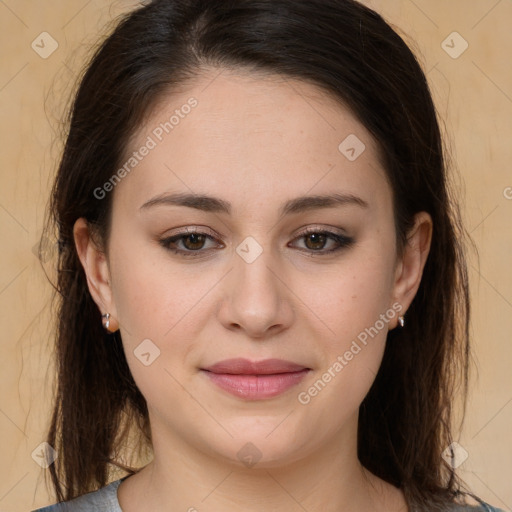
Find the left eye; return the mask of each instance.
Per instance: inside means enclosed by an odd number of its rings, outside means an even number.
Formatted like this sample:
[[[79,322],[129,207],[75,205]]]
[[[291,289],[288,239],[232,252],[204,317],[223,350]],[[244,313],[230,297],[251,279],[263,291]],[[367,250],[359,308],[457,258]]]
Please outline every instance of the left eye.
[[[319,255],[331,253],[351,245],[355,241],[351,238],[334,232],[317,230],[312,230],[307,232],[302,233],[296,240],[305,240],[306,250],[312,252],[313,254],[318,253]],[[334,242],[334,246],[329,249],[325,249],[325,246],[328,241]]]

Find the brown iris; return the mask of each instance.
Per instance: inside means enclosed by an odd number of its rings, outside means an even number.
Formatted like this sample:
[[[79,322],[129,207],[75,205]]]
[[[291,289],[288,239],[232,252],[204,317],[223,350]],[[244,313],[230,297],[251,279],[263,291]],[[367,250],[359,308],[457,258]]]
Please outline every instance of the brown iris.
[[[206,239],[205,235],[194,233],[188,235],[183,237],[183,243],[186,248],[190,250],[197,250],[202,248]],[[189,243],[188,245],[187,240],[191,241],[190,245]]]
[[[326,239],[327,238],[325,234],[319,233],[312,233],[305,236],[306,242],[306,246],[310,249],[321,249],[324,247]],[[309,246],[308,241],[312,239],[313,247]]]

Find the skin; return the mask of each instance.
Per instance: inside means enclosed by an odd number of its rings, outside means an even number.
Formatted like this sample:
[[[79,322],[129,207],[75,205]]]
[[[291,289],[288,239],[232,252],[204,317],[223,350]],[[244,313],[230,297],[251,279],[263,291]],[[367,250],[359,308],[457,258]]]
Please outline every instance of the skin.
[[[406,312],[418,288],[430,245],[432,224],[429,214],[419,213],[402,256],[398,256],[390,188],[372,136],[346,108],[311,84],[218,69],[204,74],[186,88],[168,95],[155,109],[133,139],[128,152],[139,149],[153,129],[194,96],[199,104],[115,187],[110,238],[105,251],[94,243],[84,218],[75,223],[75,241],[93,297],[102,313],[111,313],[111,328],[120,328],[127,359],[137,385],[147,400],[154,444],[154,461],[119,486],[118,497],[123,511],[149,510],[248,511],[264,510],[309,511],[407,511],[402,492],[364,469],[356,458],[358,410],[380,367],[388,330],[397,327],[397,315],[305,406],[297,397],[319,379],[366,327],[374,326],[379,316],[397,304]],[[274,398],[258,401],[237,398],[216,387],[198,369],[234,356],[255,360],[280,358],[312,368],[301,384]],[[152,198],[175,192],[207,194],[231,203],[231,214],[207,212],[187,207],[161,204],[140,208]],[[351,193],[368,203],[365,208],[354,203],[278,216],[283,203],[298,196]],[[187,227],[210,235],[197,258],[176,255],[158,241],[182,232]],[[352,236],[353,244],[323,256],[319,252],[338,246],[332,238],[322,244],[301,234],[308,227]],[[349,161],[337,148],[349,134],[355,134],[367,147],[355,161]],[[133,352],[147,338],[160,349],[160,356],[146,367]],[[249,264],[235,250],[248,235],[262,247],[262,253]],[[236,454],[250,441],[261,458],[250,468]],[[184,235],[177,247],[183,250],[202,246]]]

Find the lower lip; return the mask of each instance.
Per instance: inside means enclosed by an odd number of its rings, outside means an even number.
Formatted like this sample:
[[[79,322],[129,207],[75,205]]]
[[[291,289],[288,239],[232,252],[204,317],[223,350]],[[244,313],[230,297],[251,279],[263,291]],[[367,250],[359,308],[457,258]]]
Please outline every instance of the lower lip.
[[[300,371],[276,374],[261,375],[219,374],[207,371],[204,371],[213,383],[224,390],[233,395],[242,398],[254,400],[260,400],[275,397],[301,382],[302,380],[309,371],[307,368]]]

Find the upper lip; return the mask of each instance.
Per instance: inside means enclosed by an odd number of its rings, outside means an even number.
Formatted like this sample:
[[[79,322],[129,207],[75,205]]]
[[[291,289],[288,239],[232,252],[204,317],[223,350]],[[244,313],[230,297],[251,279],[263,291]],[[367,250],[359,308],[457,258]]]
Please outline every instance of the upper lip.
[[[307,369],[305,366],[288,361],[279,359],[268,359],[257,361],[252,361],[242,358],[234,358],[221,361],[202,369],[204,370],[220,374],[234,374],[257,375],[269,374],[288,373],[295,372]]]

